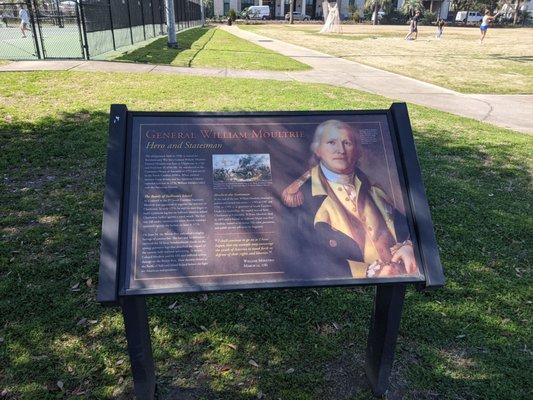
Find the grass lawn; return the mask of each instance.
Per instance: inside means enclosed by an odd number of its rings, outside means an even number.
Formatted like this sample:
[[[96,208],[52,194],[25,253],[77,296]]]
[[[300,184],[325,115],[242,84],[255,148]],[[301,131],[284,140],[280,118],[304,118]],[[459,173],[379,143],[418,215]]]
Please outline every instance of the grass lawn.
[[[131,383],[122,319],[117,309],[101,307],[95,300],[104,184],[108,114],[110,103],[125,103],[133,110],[309,110],[386,108],[391,104],[384,98],[352,90],[319,85],[213,78],[125,74],[62,72],[2,73],[0,87],[0,165],[3,183],[0,192],[2,240],[0,250],[0,391],[9,399],[132,399]],[[533,344],[532,315],[531,255],[533,232],[531,185],[533,138],[472,120],[412,105],[410,111],[419,156],[447,280],[447,287],[427,294],[408,290],[389,399],[530,399],[532,387],[530,373]],[[365,343],[372,303],[372,288],[332,288],[157,297],[149,298],[153,342],[161,399],[258,399],[263,394],[265,399],[372,399],[363,369]]]
[[[178,33],[177,38],[180,49],[171,49],[167,47],[167,38],[161,38],[144,47],[132,51],[120,56],[115,60],[160,64],[167,64],[188,67],[211,67],[241,69],[287,71],[306,70],[311,67],[292,59],[254,44],[214,27],[199,27]]]
[[[244,29],[337,56],[446,87],[464,93],[523,94],[533,94],[533,47],[530,42],[533,35],[533,28],[513,29],[489,29],[483,46],[479,42],[479,28],[467,28],[445,27],[443,38],[439,40],[435,38],[435,27],[420,26],[418,41],[404,41],[408,26],[399,26],[343,25],[343,34],[324,35],[318,33],[322,25],[275,25],[257,24],[239,26]]]

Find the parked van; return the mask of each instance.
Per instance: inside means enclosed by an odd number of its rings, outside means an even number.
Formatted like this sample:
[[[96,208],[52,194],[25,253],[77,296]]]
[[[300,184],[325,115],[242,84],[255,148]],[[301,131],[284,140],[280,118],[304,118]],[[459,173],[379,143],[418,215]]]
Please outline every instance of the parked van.
[[[254,19],[265,20],[270,19],[270,7],[265,5],[263,6],[251,6],[244,10],[243,12],[243,16],[247,19]]]
[[[470,11],[460,11],[456,14],[455,21],[458,22],[462,22],[466,24],[470,23],[471,24],[477,24],[482,22],[483,16],[480,12]]]

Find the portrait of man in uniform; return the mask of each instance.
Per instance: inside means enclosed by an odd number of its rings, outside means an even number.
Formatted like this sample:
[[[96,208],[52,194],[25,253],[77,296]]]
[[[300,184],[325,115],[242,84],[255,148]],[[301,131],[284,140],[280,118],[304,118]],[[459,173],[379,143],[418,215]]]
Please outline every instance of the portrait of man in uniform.
[[[312,155],[309,169],[281,192],[281,201],[286,208],[285,231],[293,244],[298,237],[298,249],[285,249],[287,262],[298,266],[295,270],[300,277],[334,278],[371,278],[415,276],[419,273],[406,217],[397,209],[387,193],[370,179],[358,166],[363,150],[357,130],[345,122],[329,119],[317,126],[310,148]]]

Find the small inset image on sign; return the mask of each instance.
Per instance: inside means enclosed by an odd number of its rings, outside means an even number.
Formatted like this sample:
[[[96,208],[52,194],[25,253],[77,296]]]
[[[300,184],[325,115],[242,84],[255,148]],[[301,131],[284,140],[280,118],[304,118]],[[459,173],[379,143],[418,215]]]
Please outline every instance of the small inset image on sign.
[[[269,154],[215,154],[213,157],[213,178],[214,182],[223,183],[234,183],[271,182],[272,178],[270,160]]]

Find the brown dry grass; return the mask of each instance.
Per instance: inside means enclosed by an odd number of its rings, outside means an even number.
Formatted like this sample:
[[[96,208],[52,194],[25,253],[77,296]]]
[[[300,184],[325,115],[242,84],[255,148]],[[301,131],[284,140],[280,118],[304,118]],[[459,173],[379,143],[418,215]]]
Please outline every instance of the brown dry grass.
[[[258,33],[379,68],[404,75],[466,93],[533,94],[533,28],[509,29],[489,29],[484,45],[479,44],[479,28],[445,27],[443,38],[439,40],[435,38],[435,28],[431,26],[420,26],[418,41],[405,41],[404,37],[407,32],[407,26],[343,25],[343,34],[318,34],[321,25],[282,25],[250,25],[241,27]]]

